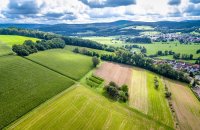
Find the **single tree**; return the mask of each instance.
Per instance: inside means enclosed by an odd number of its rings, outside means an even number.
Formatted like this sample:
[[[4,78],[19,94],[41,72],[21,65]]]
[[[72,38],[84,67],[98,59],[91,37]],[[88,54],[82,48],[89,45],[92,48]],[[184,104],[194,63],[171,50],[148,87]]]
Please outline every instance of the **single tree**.
[[[92,58],[93,66],[95,67],[100,63],[100,59],[95,56]]]

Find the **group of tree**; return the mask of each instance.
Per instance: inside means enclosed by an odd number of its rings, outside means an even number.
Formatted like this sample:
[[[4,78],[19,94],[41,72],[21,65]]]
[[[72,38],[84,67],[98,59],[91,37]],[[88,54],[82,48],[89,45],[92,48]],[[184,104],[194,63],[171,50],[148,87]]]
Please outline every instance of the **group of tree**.
[[[130,51],[134,48],[140,49],[141,53],[146,53],[147,51],[147,50],[144,46],[142,47],[143,46],[133,45],[125,45],[124,48],[128,50],[129,51]]]
[[[133,38],[128,38],[124,41],[131,43],[148,43],[146,44],[152,43],[151,38],[147,37],[135,37]]]
[[[59,48],[63,48],[65,47],[65,43],[64,40],[63,40],[59,38],[54,38],[50,40],[43,40],[34,42],[30,40],[23,41],[25,42],[21,45],[14,45],[13,44],[12,49],[17,55],[22,56],[28,56],[30,54],[35,53],[39,51],[42,51],[50,49]]]
[[[156,54],[156,56],[163,56],[172,55],[176,53],[171,50],[170,51],[166,50],[164,51],[158,50]]]
[[[129,96],[128,93],[128,87],[127,85],[123,85],[120,87],[114,82],[110,82],[106,87],[105,85],[105,89],[107,93],[112,99],[125,102],[127,101]]]
[[[185,54],[175,53],[173,56],[174,59],[178,59],[187,60],[192,60],[193,58],[193,54]]]
[[[103,54],[99,55],[100,59],[108,61],[110,61],[125,64],[139,67],[155,72],[159,74],[167,77],[173,79],[182,81],[188,83],[190,82],[189,78],[187,74],[181,71],[176,70],[170,65],[166,63],[167,64],[154,64],[154,62],[152,58],[145,57],[143,54],[134,54],[128,51],[123,50],[119,50],[112,54]],[[84,54],[87,55],[98,53],[93,51],[87,50],[87,53]]]

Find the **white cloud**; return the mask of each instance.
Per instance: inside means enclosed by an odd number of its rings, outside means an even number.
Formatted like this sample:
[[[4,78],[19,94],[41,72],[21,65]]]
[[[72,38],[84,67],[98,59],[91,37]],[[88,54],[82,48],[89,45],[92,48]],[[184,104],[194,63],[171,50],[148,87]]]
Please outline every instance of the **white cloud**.
[[[132,4],[123,3],[118,1],[119,6],[114,5],[112,6],[100,7],[96,8],[96,6],[92,7],[81,2],[83,0],[35,0],[36,6],[40,8],[37,14],[31,15],[26,15],[26,13],[22,14],[19,14],[19,18],[12,18],[13,14],[9,14],[8,10],[8,6],[9,0],[0,0],[0,22],[16,22],[47,23],[53,24],[58,23],[75,23],[98,22],[105,22],[119,20],[147,21],[175,20],[198,19],[200,19],[200,17],[198,14],[198,9],[200,6],[197,4],[191,3],[190,0],[181,0],[180,4],[169,4],[169,0],[136,0],[136,5],[133,1]],[[108,0],[86,0],[91,3],[95,2],[101,4],[108,3]],[[20,0],[21,3],[28,0]],[[132,0],[125,0],[129,3]],[[194,7],[193,11],[191,7]],[[192,14],[196,13],[196,15]],[[12,2],[12,0],[9,1]]]

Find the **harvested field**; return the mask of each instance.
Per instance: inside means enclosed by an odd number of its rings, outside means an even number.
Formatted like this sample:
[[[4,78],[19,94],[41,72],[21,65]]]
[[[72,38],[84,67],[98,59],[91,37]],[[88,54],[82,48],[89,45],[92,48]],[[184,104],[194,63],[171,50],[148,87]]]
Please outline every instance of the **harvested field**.
[[[95,73],[95,75],[96,75],[104,79],[105,79],[105,83],[107,84],[111,81],[113,81],[119,85],[128,84],[130,81],[132,73],[132,68],[128,66],[120,64],[118,64],[110,62],[105,62],[101,65],[100,69],[99,67]]]
[[[147,82],[146,71],[144,69],[134,68],[132,70],[132,76],[130,81],[128,85],[129,87],[129,104],[130,106],[142,111],[143,112],[147,114],[148,110],[148,99]]]
[[[200,103],[194,95],[190,89],[186,84],[176,82],[168,79],[164,79],[165,83],[168,87],[170,91],[171,93],[172,91],[172,103],[175,110],[176,115],[178,119],[179,125],[181,130],[198,130],[200,126]]]

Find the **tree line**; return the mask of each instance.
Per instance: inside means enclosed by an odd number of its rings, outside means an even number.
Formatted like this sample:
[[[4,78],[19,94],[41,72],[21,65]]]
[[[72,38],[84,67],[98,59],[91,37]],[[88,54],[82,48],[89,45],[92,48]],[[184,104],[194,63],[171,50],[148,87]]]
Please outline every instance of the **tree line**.
[[[145,37],[136,37],[132,38],[128,38],[124,41],[131,43],[149,43],[147,44],[152,43],[151,38]]]
[[[175,70],[171,65],[167,64],[154,64],[154,60],[151,58],[146,57],[142,54],[134,54],[128,51],[124,50],[119,50],[115,52],[113,53],[115,54],[101,54],[101,55],[96,52],[85,49],[83,51],[80,49],[77,48],[75,49],[79,51],[75,51],[73,52],[79,53],[90,56],[97,56],[102,60],[115,62],[130,65],[140,67],[154,72],[169,78],[182,81],[188,83],[190,82],[189,77],[187,74],[181,71]]]
[[[55,38],[59,38],[63,40],[64,40],[65,44],[68,45],[78,46],[91,48],[101,50],[110,51],[108,52],[113,52],[119,48],[102,44],[99,43],[94,41],[84,39],[72,37],[64,36],[52,33],[43,32],[35,30],[24,29],[16,28],[1,28],[0,30],[0,34],[5,35],[19,35],[24,36],[37,38],[45,40],[50,40]]]
[[[34,42],[30,40],[23,41],[25,42],[21,45],[14,45],[13,44],[12,49],[17,55],[22,56],[28,56],[30,54],[35,53],[39,51],[42,51],[55,48],[63,48],[65,47],[65,43],[64,40],[63,40],[59,38],[54,38],[50,40],[43,40]]]

